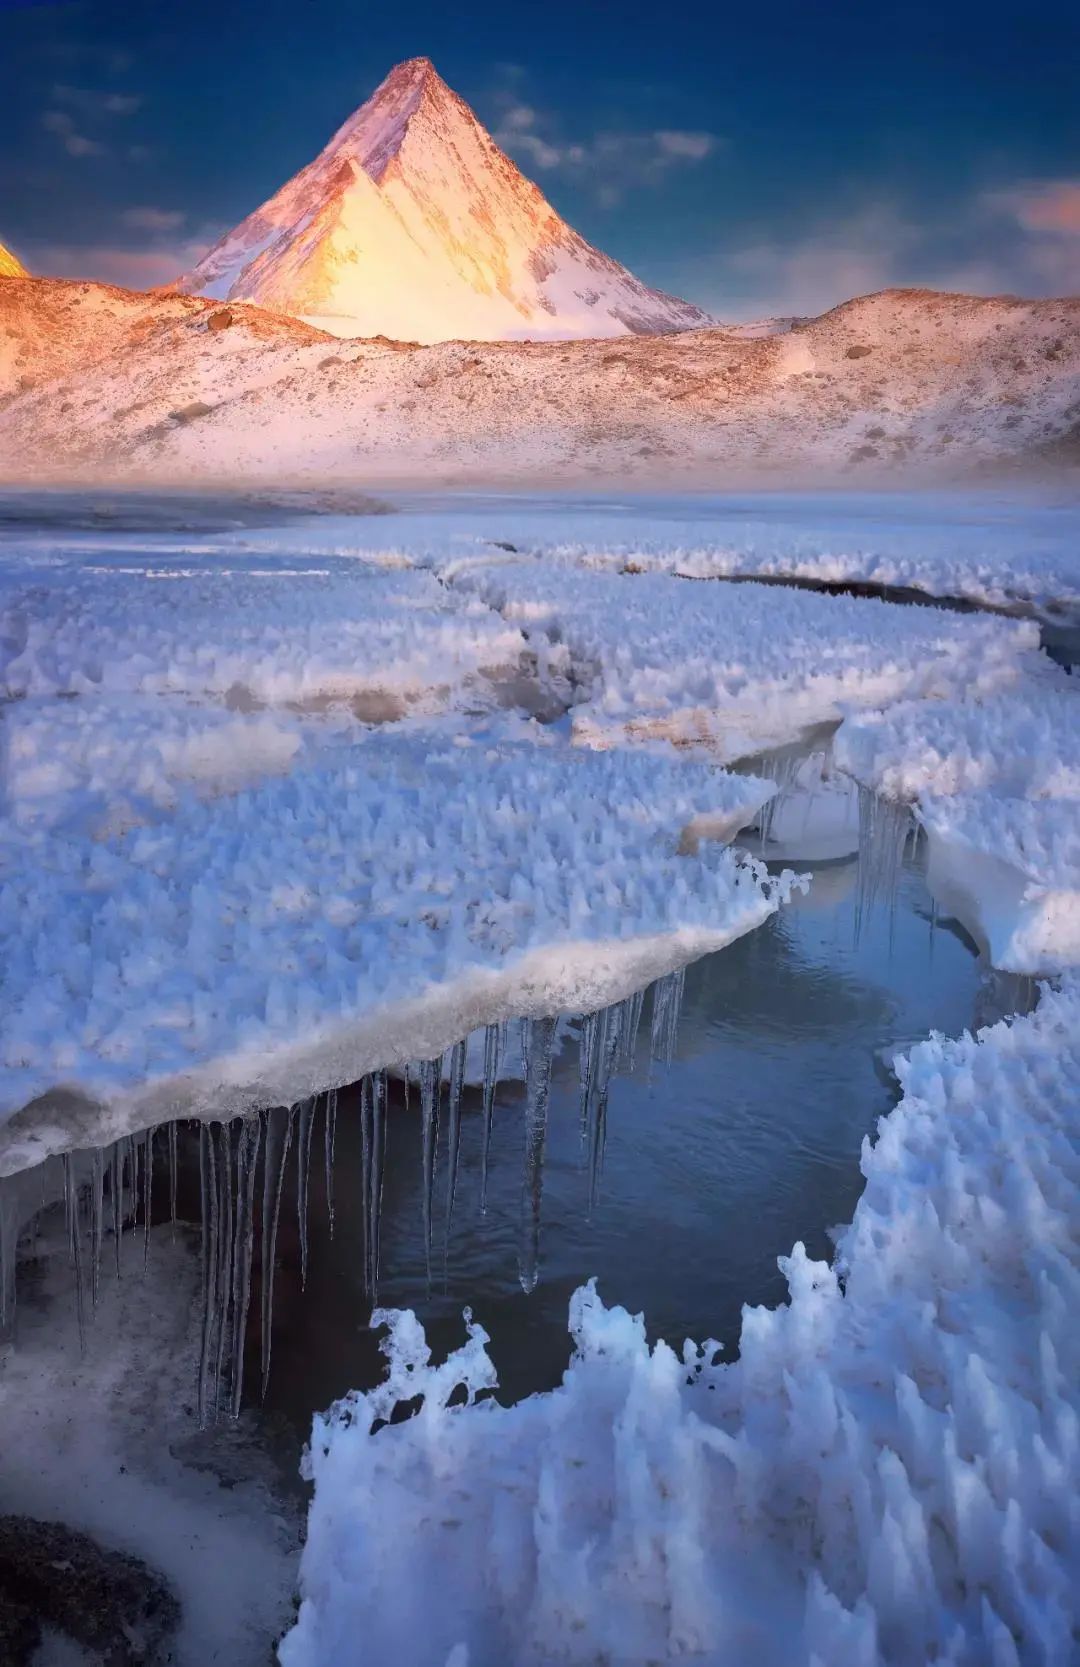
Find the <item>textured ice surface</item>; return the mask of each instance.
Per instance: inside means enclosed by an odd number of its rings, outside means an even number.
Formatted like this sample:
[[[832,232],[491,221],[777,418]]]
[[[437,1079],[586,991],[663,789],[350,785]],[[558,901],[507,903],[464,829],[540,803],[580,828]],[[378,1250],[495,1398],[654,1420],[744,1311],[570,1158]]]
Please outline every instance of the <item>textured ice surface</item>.
[[[928,837],[928,882],[941,904],[962,919],[985,948],[995,966],[1020,974],[1051,972],[1080,963],[1080,692],[1063,675],[1059,681],[1027,679],[1000,695],[938,702],[902,703],[888,710],[849,718],[837,732],[833,748],[837,763],[867,787],[889,799],[914,803]]]
[[[991,793],[1020,798],[1062,798],[1080,802],[1080,692],[1064,676],[1057,682],[1027,681],[1002,693],[927,703],[900,703],[883,712],[864,713],[846,720],[834,740],[836,762],[865,785],[889,797],[913,802],[923,794]]]
[[[518,671],[525,646],[518,632],[489,610],[448,592],[428,572],[386,570],[358,561],[293,569],[237,561],[233,568],[204,560],[143,559],[128,566],[73,559],[36,569],[31,580],[10,560],[0,575],[0,692],[10,695],[117,692],[176,693],[230,698],[235,705],[385,698],[359,716],[398,716],[403,706],[421,703],[436,709],[466,688],[482,684],[486,672],[506,676]]]
[[[457,587],[473,590],[531,636],[542,632],[563,648],[582,697],[574,712],[574,735],[595,745],[610,745],[625,737],[708,742],[723,758],[732,759],[794,738],[811,726],[838,720],[847,713],[899,700],[992,690],[1013,682],[1039,642],[1034,623],[892,606],[877,600],[831,597],[776,587],[694,584],[657,573],[632,576],[567,569],[539,561],[470,566],[458,576]]]
[[[850,582],[901,588],[1003,606],[1080,607],[1080,510],[1066,496],[977,492],[777,492],[665,495],[650,493],[579,495],[475,494],[395,495],[398,514],[375,521],[331,515],[296,523],[282,532],[237,533],[223,540],[223,548],[374,555],[438,565],[496,554],[495,542],[552,560],[605,568],[666,571],[698,577],[791,577],[830,584]]]
[[[0,778],[3,814],[26,829],[48,830],[62,824],[99,834],[143,822],[175,810],[186,793],[207,796],[233,791],[289,769],[301,753],[305,733],[298,719],[270,711],[244,715],[219,706],[197,705],[150,696],[101,696],[91,699],[30,698],[8,704],[0,717],[3,769]]]
[[[496,1377],[479,1325],[444,1363],[436,1365],[411,1313],[388,1314],[387,1380],[372,1392],[348,1396],[315,1421],[308,1464],[314,1484],[298,1623],[279,1648],[284,1667],[325,1667],[326,1662],[407,1661],[415,1667],[697,1660],[705,1667],[940,1663],[1062,1665],[1073,1658],[1080,1531],[1077,1497],[1080,1259],[1071,1226],[1080,1176],[1073,1123],[1080,1056],[1080,996],[1075,985],[1043,996],[1035,1015],[955,1042],[933,1037],[900,1063],[904,1097],[863,1151],[866,1188],[831,1269],[796,1248],[786,1263],[790,1305],[745,1311],[738,1362],[714,1365],[712,1347],[647,1345],[643,1323],[583,1288],[570,1303],[574,1355],[561,1388],[506,1408],[485,1397]],[[395,1405],[424,1396],[410,1421],[382,1426]]]
[[[1021,492],[852,492],[661,494],[648,493],[597,496],[457,493],[395,495],[395,515],[373,519],[331,513],[293,521],[286,527],[238,530],[207,541],[158,536],[154,548],[276,561],[339,555],[444,569],[458,561],[499,558],[499,545],[569,565],[670,572],[699,578],[756,577],[897,587],[1002,606],[1080,610],[1080,509],[1067,498]],[[110,543],[107,532],[90,533],[66,538],[67,547],[100,548]],[[22,528],[19,542],[25,550],[29,534]]]
[[[0,974],[1,1105],[7,1114],[47,1091],[69,1087],[113,1106],[114,1121],[90,1123],[98,1140],[124,1131],[121,1104],[150,1122],[185,1106],[221,1111],[249,1104],[286,1103],[380,1065],[437,1053],[477,1024],[518,1013],[597,1007],[758,925],[777,905],[778,892],[757,867],[713,840],[684,841],[683,829],[697,818],[719,838],[754,818],[772,787],[703,766],[567,748],[442,746],[386,733],[226,799],[186,800],[172,819],[94,839],[74,828],[45,841],[10,824],[3,836],[0,932],[8,948]],[[0,1155],[0,1167],[16,1167],[20,1135],[10,1130],[16,1149]],[[45,1119],[34,1139],[60,1139]]]

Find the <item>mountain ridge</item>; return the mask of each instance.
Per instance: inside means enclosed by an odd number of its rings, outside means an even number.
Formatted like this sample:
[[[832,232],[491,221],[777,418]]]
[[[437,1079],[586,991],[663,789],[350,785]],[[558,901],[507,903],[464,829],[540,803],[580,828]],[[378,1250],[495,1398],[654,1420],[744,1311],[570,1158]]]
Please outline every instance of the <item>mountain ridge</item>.
[[[183,292],[227,300],[245,300],[304,319],[339,336],[389,335],[428,343],[448,339],[567,339],[694,329],[715,322],[702,309],[649,287],[574,231],[496,143],[464,100],[443,81],[428,58],[413,58],[395,67],[365,103],[341,124],[321,152],[213,247],[175,286]]]
[[[179,294],[130,292],[99,284],[29,278],[0,286],[0,478],[15,480],[106,479],[190,484],[250,481],[362,485],[484,483],[710,486],[768,481],[784,485],[962,478],[971,471],[1080,463],[1080,298],[1040,301],[896,290],[854,299],[780,334],[747,336],[719,327],[664,336],[540,343],[452,341],[425,347],[381,338],[343,341],[276,312]]]

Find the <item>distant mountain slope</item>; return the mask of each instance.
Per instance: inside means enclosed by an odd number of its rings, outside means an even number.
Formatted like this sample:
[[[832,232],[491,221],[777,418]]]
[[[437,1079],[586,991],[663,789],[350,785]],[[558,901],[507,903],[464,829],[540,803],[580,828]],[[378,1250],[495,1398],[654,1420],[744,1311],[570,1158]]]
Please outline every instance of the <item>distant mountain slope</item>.
[[[401,340],[564,338],[667,332],[711,323],[701,309],[649,288],[574,232],[503,152],[425,57],[399,64],[364,105],[340,128],[320,155],[216,245],[177,287],[221,299],[243,299],[305,319],[341,336],[388,335]]]
[[[336,480],[377,484],[516,480],[720,485],[753,480],[870,482],[903,474],[939,477],[1043,454],[1067,461],[1080,428],[1080,300],[985,299],[917,291],[889,291],[855,300],[782,333],[752,338],[718,328],[669,336],[539,344],[454,342],[421,348],[383,340],[341,341],[276,313],[176,294],[138,294],[89,283],[29,279],[0,286],[0,474],[7,478],[88,476],[169,480]]]
[[[0,277],[24,277],[28,275],[26,270],[13,253],[0,242]]]

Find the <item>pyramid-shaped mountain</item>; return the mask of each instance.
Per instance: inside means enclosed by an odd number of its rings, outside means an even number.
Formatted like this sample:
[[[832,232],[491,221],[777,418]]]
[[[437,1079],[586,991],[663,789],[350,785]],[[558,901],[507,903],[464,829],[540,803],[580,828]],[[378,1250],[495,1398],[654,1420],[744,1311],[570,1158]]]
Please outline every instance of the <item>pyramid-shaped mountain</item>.
[[[449,339],[558,339],[672,332],[713,322],[701,309],[642,284],[623,266],[591,247],[557,213],[493,140],[466,104],[444,82],[426,57],[398,64],[367,102],[341,127],[318,157],[215,245],[178,288],[216,298],[242,300],[297,316],[340,336],[384,336],[427,343]]]

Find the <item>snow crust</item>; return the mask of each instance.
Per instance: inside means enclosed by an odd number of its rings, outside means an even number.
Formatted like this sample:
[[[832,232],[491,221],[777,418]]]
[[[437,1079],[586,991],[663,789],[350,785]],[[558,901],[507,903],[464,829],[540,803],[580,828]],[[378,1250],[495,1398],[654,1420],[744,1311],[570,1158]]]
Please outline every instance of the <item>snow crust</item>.
[[[827,597],[784,589],[684,584],[664,574],[620,575],[553,566],[537,559],[459,567],[455,582],[481,596],[531,637],[540,631],[567,651],[567,670],[580,687],[573,719],[575,737],[600,747],[627,737],[704,743],[728,761],[794,739],[813,726],[838,721],[847,713],[906,698],[939,698],[958,691],[991,690],[1016,681],[1039,642],[1033,623],[953,614],[928,608],[903,609],[875,600]]]
[[[504,1408],[487,1396],[496,1381],[484,1330],[466,1313],[466,1343],[438,1364],[411,1312],[385,1313],[387,1377],[374,1391],[351,1394],[315,1420],[307,1466],[316,1487],[302,1563],[300,1617],[278,1650],[283,1667],[404,1660],[416,1667],[524,1667],[557,1663],[698,1661],[705,1667],[950,1663],[957,1667],[1061,1667],[1072,1658],[1080,1545],[1077,1497],[1080,1259],[1071,1226],[1080,1174],[1073,1124],[1080,1053],[1080,994],[1075,986],[1044,992],[1035,1015],[950,1042],[936,1035],[898,1063],[904,1097],[862,1153],[867,1186],[831,1266],[810,1261],[800,1244],[784,1262],[790,1305],[745,1311],[738,1361],[715,1365],[713,1344],[648,1345],[643,1318],[605,1307],[591,1283],[571,1299],[572,1360],[559,1389]],[[421,1396],[420,1412],[404,1423],[383,1424],[398,1403]]]
[[[1063,675],[1059,681],[1027,679],[1001,695],[926,703],[908,703],[847,719],[835,736],[835,761],[865,786],[889,798],[914,804],[928,838],[928,881],[939,902],[959,917],[986,949],[994,966],[1018,973],[1047,973],[1080,964],[1080,694]]]
[[[519,632],[488,610],[451,595],[428,572],[387,570],[362,561],[294,572],[275,567],[263,572],[248,559],[231,568],[203,559],[186,566],[175,559],[131,565],[58,562],[36,570],[30,583],[14,565],[0,594],[0,691],[8,695],[126,692],[231,696],[237,702],[303,702],[384,694],[398,701],[444,706],[450,693],[483,682],[484,673],[517,670],[525,647]]]
[[[1030,492],[884,491],[734,492],[711,494],[610,493],[600,497],[458,496],[445,499],[438,513],[427,512],[422,496],[400,498],[401,514],[377,529],[419,548],[446,545],[456,532],[459,552],[469,531],[478,544],[485,526],[524,553],[605,570],[667,572],[693,578],[792,578],[828,584],[868,584],[967,600],[997,607],[1080,608],[1080,513],[1072,496]]]
[[[43,838],[16,825],[3,835],[0,931],[10,948],[0,978],[0,1109],[7,1114],[46,1094],[34,1118],[0,1138],[0,1171],[72,1139],[72,1112],[50,1118],[49,1105],[72,1090],[89,1103],[80,1136],[104,1139],[181,1110],[215,1112],[286,1102],[406,1059],[435,1054],[478,1025],[513,1014],[596,1008],[755,927],[776,908],[787,887],[712,839],[680,843],[684,827],[698,818],[724,839],[753,818],[774,788],[767,782],[645,757],[513,745],[463,752],[454,743],[383,734],[227,798],[185,800],[172,818],[96,839],[74,826]]]
[[[288,772],[305,745],[302,723],[278,712],[239,713],[222,706],[197,706],[150,697],[104,695],[91,700],[23,699],[7,707],[0,725],[3,765],[1,782],[3,814],[25,830],[82,829],[97,837],[174,813],[187,794],[214,796],[253,785],[264,777]]]
[[[1029,492],[847,491],[604,494],[498,493],[394,494],[395,515],[376,519],[316,514],[281,529],[241,530],[201,546],[239,555],[353,557],[451,571],[457,562],[502,560],[495,541],[548,562],[614,571],[666,572],[693,578],[793,578],[810,582],[876,585],[1003,608],[1023,608],[1053,614],[1080,608],[1080,511],[1069,497]],[[184,540],[158,538],[155,548],[183,550]],[[101,533],[82,535],[83,549],[105,544]]]
[[[1031,680],[998,695],[920,703],[899,703],[886,711],[861,714],[844,723],[835,740],[837,762],[866,785],[891,798],[913,801],[923,795],[992,794],[1006,797],[1080,800],[1080,697],[1067,679],[1042,683]]]

